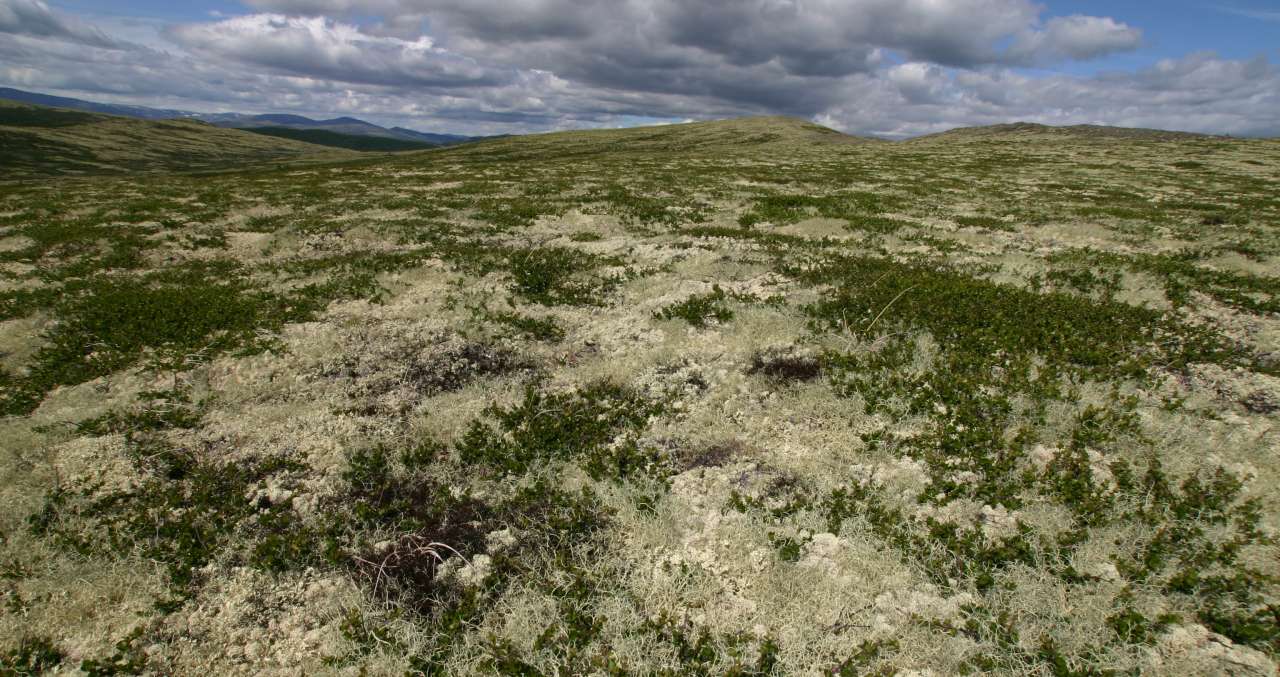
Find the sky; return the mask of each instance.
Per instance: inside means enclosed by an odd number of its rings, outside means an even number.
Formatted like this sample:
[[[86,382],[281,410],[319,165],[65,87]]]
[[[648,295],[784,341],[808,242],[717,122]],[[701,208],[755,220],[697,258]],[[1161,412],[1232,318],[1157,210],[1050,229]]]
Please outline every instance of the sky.
[[[1086,0],[1074,2],[1018,0],[0,0],[0,86],[93,100],[205,112],[288,113],[325,117],[354,116],[384,125],[460,134],[523,133],[577,128],[612,127],[753,115],[787,115],[805,118],[849,133],[902,138],[958,127],[1017,121],[1149,127],[1246,136],[1280,136],[1280,0]]]

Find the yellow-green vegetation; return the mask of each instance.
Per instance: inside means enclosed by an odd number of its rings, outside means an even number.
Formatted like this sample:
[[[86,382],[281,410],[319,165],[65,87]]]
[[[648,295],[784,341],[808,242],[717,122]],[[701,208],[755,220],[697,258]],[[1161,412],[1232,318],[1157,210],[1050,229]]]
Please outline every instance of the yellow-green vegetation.
[[[0,199],[0,674],[518,674],[522,675],[1275,674],[1280,647],[1280,213],[1280,143],[1110,129],[1015,126],[959,131],[898,144],[856,139],[800,121],[768,118],[616,131],[556,133],[373,160],[249,168],[209,175],[151,173],[3,184]],[[39,119],[45,131],[91,126],[80,115]],[[45,168],[72,157],[51,147],[32,151]],[[7,130],[22,129],[23,109],[7,109]]]
[[[0,99],[0,181],[50,176],[116,174],[140,171],[215,171],[271,161],[294,162],[301,160],[333,161],[358,154],[292,139],[220,128],[194,120],[144,120],[31,105]]]

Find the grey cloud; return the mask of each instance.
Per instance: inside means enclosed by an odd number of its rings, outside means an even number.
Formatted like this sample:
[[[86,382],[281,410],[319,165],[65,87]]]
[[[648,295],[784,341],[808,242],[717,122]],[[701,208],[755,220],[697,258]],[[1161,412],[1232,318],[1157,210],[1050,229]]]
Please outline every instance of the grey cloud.
[[[0,33],[63,40],[100,48],[119,49],[127,47],[126,43],[112,39],[101,31],[74,18],[54,11],[43,0],[0,0]]]
[[[697,97],[745,110],[810,116],[837,102],[840,79],[877,72],[891,53],[916,61],[963,68],[1051,62],[1074,58],[1090,58],[1135,47],[1138,31],[1111,19],[1080,16],[1052,19],[1040,26],[1041,8],[1030,0],[615,0],[249,0],[253,6],[299,16],[379,16],[380,24],[362,29],[369,34],[409,36],[426,26],[442,47],[492,65],[546,71],[587,88],[644,92],[656,96]],[[276,38],[263,36],[253,44],[223,43],[218,54],[301,72],[299,60],[272,51],[264,44]]]

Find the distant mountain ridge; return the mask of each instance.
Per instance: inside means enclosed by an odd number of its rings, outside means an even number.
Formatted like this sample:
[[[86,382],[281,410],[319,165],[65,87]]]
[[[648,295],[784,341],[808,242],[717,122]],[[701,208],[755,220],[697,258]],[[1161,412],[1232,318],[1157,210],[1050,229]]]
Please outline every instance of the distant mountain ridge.
[[[203,121],[222,128],[245,129],[264,128],[306,130],[322,130],[339,134],[383,138],[436,146],[454,145],[484,138],[459,135],[427,133],[400,127],[390,129],[352,117],[341,117],[324,120],[317,120],[295,114],[266,114],[256,115],[231,112],[206,114],[174,109],[160,109],[141,106],[102,103],[0,87],[0,98],[32,104],[150,120],[177,119],[190,119]]]
[[[9,88],[0,87],[0,98],[37,105],[78,110],[90,112],[153,120],[197,117],[197,114],[186,111],[94,102],[71,98],[48,95]]]

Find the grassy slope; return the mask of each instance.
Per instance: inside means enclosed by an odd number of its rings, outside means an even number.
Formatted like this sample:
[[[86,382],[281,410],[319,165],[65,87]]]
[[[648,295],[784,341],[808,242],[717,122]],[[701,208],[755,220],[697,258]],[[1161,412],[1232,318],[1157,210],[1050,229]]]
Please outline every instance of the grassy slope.
[[[240,167],[249,164],[305,158],[339,159],[341,152],[307,143],[217,128],[200,122],[183,120],[151,121],[33,106],[0,100],[0,180],[53,175],[114,174],[139,171],[199,171]]]
[[[895,672],[1273,674],[1280,646],[1276,572],[1280,474],[1274,433],[1280,413],[1280,199],[1280,143],[1184,137],[1163,143],[1026,128],[906,143],[867,142],[783,118],[543,135],[366,162],[193,177],[161,174],[10,186],[0,193],[0,407],[0,559],[7,603],[0,620],[0,667],[47,666],[169,674],[366,671],[371,674],[778,674]]]

